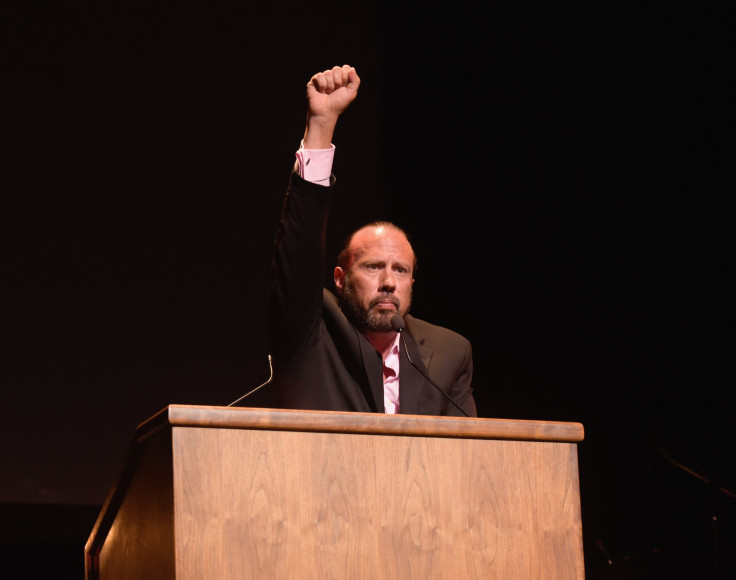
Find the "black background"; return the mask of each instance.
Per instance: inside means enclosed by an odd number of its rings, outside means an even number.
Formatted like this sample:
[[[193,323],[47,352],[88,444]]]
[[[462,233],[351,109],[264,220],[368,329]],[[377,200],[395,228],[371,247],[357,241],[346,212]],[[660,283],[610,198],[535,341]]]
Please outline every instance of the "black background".
[[[3,30],[2,319],[0,492],[5,578],[35,577],[26,555],[43,553],[58,576],[81,577],[83,547],[103,499],[113,484],[136,425],[171,403],[226,405],[267,377],[264,311],[272,235],[304,119],[304,85],[313,73],[337,64],[354,64],[363,80],[359,96],[337,127],[335,170],[341,188],[328,232],[331,256],[346,233],[370,219],[391,219],[410,231],[419,260],[413,313],[466,335],[474,343],[476,396],[480,416],[583,422],[586,434],[579,448],[586,567],[589,577],[718,577],[733,571],[734,499],[713,489],[736,490],[734,456],[734,213],[731,9],[680,3],[528,3],[478,8],[462,2],[432,10],[425,4],[333,3],[193,8],[127,2],[114,7],[11,2],[4,8]],[[715,542],[712,516],[720,517]],[[615,566],[604,568],[605,551]]]

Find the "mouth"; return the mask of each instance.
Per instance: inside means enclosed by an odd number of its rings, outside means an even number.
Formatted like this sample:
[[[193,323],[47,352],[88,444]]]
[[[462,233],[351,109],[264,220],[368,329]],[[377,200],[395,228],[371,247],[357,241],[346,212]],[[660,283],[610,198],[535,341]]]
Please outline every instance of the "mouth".
[[[370,306],[376,308],[379,312],[394,311],[398,311],[399,306],[397,300],[390,298],[380,298],[373,301]]]

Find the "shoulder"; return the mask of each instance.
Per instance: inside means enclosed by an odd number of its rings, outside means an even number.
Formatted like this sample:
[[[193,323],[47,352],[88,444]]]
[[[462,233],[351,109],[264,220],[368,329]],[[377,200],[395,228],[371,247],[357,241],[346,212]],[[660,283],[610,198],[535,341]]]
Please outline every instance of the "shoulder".
[[[470,341],[465,337],[457,332],[445,327],[430,323],[408,314],[405,318],[407,329],[418,344],[431,347],[440,345],[444,348],[456,348],[464,350],[470,348]]]

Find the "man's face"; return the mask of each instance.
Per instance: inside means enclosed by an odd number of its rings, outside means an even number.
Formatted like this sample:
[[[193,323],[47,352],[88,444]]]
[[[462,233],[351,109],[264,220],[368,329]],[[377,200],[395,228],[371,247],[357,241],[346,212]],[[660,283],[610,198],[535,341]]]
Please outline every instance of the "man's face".
[[[392,332],[391,319],[397,312],[403,316],[408,312],[411,304],[413,277],[414,254],[411,246],[403,233],[390,227],[382,226],[370,226],[360,230],[354,235],[349,247],[351,259],[347,271],[338,266],[335,270],[335,283],[342,300],[343,311],[353,324],[362,331]]]

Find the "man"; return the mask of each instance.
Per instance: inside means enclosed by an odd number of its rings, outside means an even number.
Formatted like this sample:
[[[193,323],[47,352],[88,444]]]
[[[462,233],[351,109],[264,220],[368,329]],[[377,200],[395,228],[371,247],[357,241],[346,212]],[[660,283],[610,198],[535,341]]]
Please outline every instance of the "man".
[[[323,288],[327,221],[335,187],[331,173],[334,148],[332,140],[337,120],[356,97],[361,80],[353,67],[346,65],[314,74],[307,86],[308,106],[306,128],[284,202],[274,246],[273,279],[268,308],[268,343],[273,362],[273,383],[270,388],[276,407],[301,409],[434,415],[477,416],[472,390],[472,353],[469,341],[453,331],[424,322],[408,314],[411,304],[415,255],[404,231],[389,222],[379,222],[363,227],[350,237],[333,271],[337,295]]]

